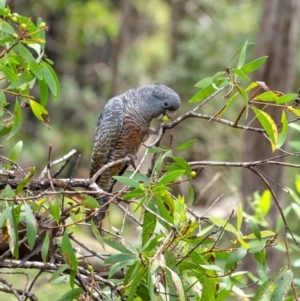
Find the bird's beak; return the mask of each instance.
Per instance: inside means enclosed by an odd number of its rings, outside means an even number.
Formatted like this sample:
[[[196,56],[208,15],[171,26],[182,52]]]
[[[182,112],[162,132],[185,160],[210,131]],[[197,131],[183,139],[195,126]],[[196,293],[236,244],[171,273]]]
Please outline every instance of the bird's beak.
[[[159,120],[161,120],[164,114],[162,113],[156,118]]]
[[[173,118],[177,113],[178,110],[166,110],[166,113],[169,118]]]

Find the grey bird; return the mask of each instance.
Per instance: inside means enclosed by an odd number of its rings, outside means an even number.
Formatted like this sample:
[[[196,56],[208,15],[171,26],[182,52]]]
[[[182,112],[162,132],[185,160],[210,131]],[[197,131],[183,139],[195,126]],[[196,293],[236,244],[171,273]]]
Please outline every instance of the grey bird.
[[[141,145],[149,136],[151,130],[150,125],[151,121],[155,118],[159,119],[165,114],[173,118],[181,104],[180,98],[176,92],[167,86],[160,84],[149,85],[130,90],[109,100],[104,106],[97,122],[95,137],[90,167],[90,179],[103,166],[108,163],[130,156],[135,156]],[[128,163],[119,164],[107,169],[97,178],[96,182],[103,191],[111,192],[115,182],[112,177],[116,175],[121,175],[128,168]],[[111,199],[106,196],[98,198],[99,205],[103,206],[100,213],[92,218],[96,221],[102,221],[109,206],[104,204]]]

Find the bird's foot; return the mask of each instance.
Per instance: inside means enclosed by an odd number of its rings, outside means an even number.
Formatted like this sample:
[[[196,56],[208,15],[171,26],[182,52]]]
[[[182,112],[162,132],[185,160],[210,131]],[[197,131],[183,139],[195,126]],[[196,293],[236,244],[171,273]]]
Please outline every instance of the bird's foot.
[[[133,167],[136,171],[136,169],[135,161],[137,160],[137,156],[132,154],[127,154],[126,156],[131,159],[130,163]]]

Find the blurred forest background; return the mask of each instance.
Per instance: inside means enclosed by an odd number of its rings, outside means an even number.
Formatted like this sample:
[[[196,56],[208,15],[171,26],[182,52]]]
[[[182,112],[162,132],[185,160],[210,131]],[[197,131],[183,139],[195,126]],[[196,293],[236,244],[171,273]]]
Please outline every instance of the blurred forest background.
[[[221,0],[217,1],[203,0],[153,0],[149,1],[127,0],[73,0],[11,0],[7,2],[13,12],[19,12],[34,19],[41,16],[48,26],[46,55],[53,61],[61,83],[61,94],[56,102],[49,102],[48,106],[52,122],[51,131],[39,124],[30,111],[19,133],[5,144],[4,154],[8,154],[16,141],[23,140],[24,146],[20,163],[28,167],[35,165],[38,171],[44,167],[47,161],[49,143],[53,146],[52,160],[61,157],[73,148],[78,149],[82,156],[75,177],[87,177],[96,123],[101,108],[108,99],[131,88],[154,82],[161,82],[175,89],[181,97],[182,103],[181,113],[191,110],[194,106],[187,101],[198,91],[193,85],[204,77],[212,76],[218,71],[230,66],[230,59],[237,48],[247,41],[257,42],[260,31],[259,27],[264,17],[263,5],[268,10],[281,1],[269,1],[249,0],[237,1]],[[247,148],[243,143],[243,132],[202,120],[188,119],[175,129],[175,146],[195,138],[199,140],[183,155],[187,161],[200,160],[235,161],[243,161],[243,150]],[[225,191],[226,195],[222,203],[231,210],[233,204],[227,199],[240,201],[241,169],[206,168],[201,177],[193,182],[197,191],[196,204],[209,203]],[[297,91],[300,85],[300,51],[292,62],[294,86],[290,92]],[[213,102],[205,107],[205,114],[215,114],[223,105],[223,100],[220,96],[218,100]],[[253,59],[256,46],[248,47],[248,61]],[[235,120],[241,108],[229,112],[228,119]],[[69,176],[72,170],[71,166],[64,176]],[[293,181],[292,177],[290,182],[284,183],[290,186]],[[287,6],[296,1],[289,0]],[[258,53],[263,56],[269,53]],[[283,49],[289,45],[282,45]]]
[[[40,16],[48,26],[46,54],[52,60],[61,84],[61,94],[55,102],[50,101],[47,106],[51,119],[51,131],[40,124],[28,109],[23,108],[23,113],[28,115],[24,120],[21,130],[11,139],[5,142],[1,153],[7,156],[17,141],[22,140],[24,145],[19,164],[25,167],[36,166],[38,175],[47,163],[49,143],[53,146],[52,160],[59,158],[75,147],[82,155],[74,177],[87,178],[96,124],[100,110],[108,99],[129,89],[154,82],[158,82],[168,85],[178,93],[182,100],[181,114],[192,109],[196,106],[187,102],[198,90],[193,85],[204,77],[212,76],[218,71],[230,66],[230,60],[235,51],[246,41],[257,42],[262,31],[260,25],[270,5],[295,3],[300,0],[283,1],[279,0],[220,0],[216,1],[206,0],[44,0],[11,0],[6,3],[11,7],[11,11],[30,17],[35,21]],[[175,145],[179,145],[192,139],[199,140],[182,155],[187,161],[211,160],[222,161],[240,161],[250,156],[245,153],[248,141],[243,132],[215,123],[190,118],[174,129]],[[196,205],[210,204],[225,191],[225,196],[209,214],[227,217],[237,202],[243,199],[241,191],[242,182],[249,184],[242,176],[242,169],[208,168],[193,182],[196,192]],[[286,54],[293,60],[287,66],[288,70],[293,69],[289,86],[270,85],[270,88],[277,90],[288,88],[288,93],[296,92],[300,86],[300,50]],[[205,111],[198,112],[213,115],[225,104],[222,97],[218,95],[218,99],[205,106]],[[256,49],[257,45],[248,47],[247,61],[268,54]],[[227,113],[226,118],[234,121],[242,107],[238,107]],[[295,174],[288,173],[283,185],[294,186]],[[295,48],[299,49],[299,31],[293,31]],[[287,34],[284,30],[281,37],[286,38],[287,42],[282,42],[283,53],[289,44]],[[299,15],[294,18],[287,14],[284,18],[299,22]],[[72,171],[71,165],[63,176],[69,177]],[[265,72],[258,80],[270,79]],[[268,49],[279,47],[270,41]],[[282,81],[288,77],[283,71]],[[282,62],[277,65],[284,70]],[[245,124],[251,123],[249,118]],[[277,74],[280,80],[280,70]]]

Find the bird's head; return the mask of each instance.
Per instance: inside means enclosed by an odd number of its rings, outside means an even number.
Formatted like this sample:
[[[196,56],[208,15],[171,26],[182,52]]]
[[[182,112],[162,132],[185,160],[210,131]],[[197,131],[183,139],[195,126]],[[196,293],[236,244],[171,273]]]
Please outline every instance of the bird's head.
[[[170,118],[174,117],[179,108],[180,108],[181,102],[180,98],[176,92],[170,88],[164,85],[155,83],[155,84],[148,85],[137,89],[139,95],[142,102],[141,104],[143,108],[143,115],[146,119],[150,121],[155,118],[160,119],[165,115],[166,115]]]

